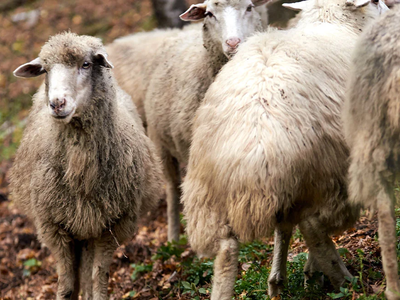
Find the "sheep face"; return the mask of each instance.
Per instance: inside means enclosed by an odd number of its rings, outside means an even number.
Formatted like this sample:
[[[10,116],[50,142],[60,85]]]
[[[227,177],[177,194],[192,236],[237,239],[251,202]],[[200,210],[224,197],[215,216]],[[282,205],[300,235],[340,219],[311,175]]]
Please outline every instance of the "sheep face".
[[[39,57],[32,61],[21,66],[14,71],[14,75],[18,77],[34,77],[46,73],[46,90],[47,102],[49,114],[57,120],[67,123],[75,116],[79,115],[80,111],[89,105],[92,94],[95,79],[101,71],[99,67],[112,68],[111,64],[107,59],[106,53],[99,40],[91,37],[81,37],[71,33],[66,33],[50,39],[48,43],[43,47]],[[93,43],[84,43],[84,40],[88,40]]]
[[[241,42],[245,41],[253,33],[262,29],[262,24],[260,14],[253,7],[267,3],[270,0],[207,0],[204,3],[193,5],[184,13],[180,16],[183,21],[192,21],[203,20],[203,38],[210,41],[212,45],[216,47],[229,58],[236,53]],[[206,48],[209,46],[205,43]]]

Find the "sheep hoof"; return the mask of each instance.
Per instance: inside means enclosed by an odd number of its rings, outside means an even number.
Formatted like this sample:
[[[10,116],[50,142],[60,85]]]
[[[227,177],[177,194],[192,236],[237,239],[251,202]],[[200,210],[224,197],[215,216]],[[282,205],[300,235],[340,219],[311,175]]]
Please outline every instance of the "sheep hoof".
[[[57,296],[57,300],[71,299],[71,297],[73,293],[73,291],[72,290],[68,290],[70,291],[60,292],[58,298]]]
[[[268,281],[269,291],[269,296],[273,299],[278,299],[280,298],[276,298],[282,293],[285,281],[285,280],[282,275],[278,272],[269,277]]]
[[[315,285],[321,288],[323,287],[324,283],[324,275],[323,273],[318,271],[314,272],[313,273],[309,271],[305,271],[304,274],[304,286],[306,287],[311,286],[315,286]]]

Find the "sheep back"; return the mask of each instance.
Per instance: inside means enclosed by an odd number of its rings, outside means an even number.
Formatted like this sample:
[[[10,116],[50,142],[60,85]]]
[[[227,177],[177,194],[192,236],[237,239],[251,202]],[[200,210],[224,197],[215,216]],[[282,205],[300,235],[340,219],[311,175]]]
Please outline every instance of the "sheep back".
[[[222,70],[206,94],[204,101],[196,115],[194,130],[187,175],[183,184],[183,199],[188,236],[193,249],[203,255],[215,255],[217,250],[215,241],[234,235],[245,242],[271,234],[277,222],[287,221],[295,223],[312,213],[322,204],[330,209],[319,211],[324,219],[332,222],[331,226],[345,228],[351,220],[331,218],[336,212],[346,210],[346,186],[345,173],[347,169],[348,150],[341,133],[340,110],[344,95],[344,85],[350,61],[350,50],[356,39],[356,34],[343,27],[330,24],[311,25],[305,28],[282,31],[271,30],[267,33],[256,35],[248,40],[233,59]]]
[[[162,45],[165,38],[176,35],[181,30],[176,29],[172,30],[158,30],[151,32],[139,33],[115,40],[114,42],[106,46],[107,52],[115,67],[114,72],[116,78],[120,86],[130,95],[138,110],[140,117],[145,121],[144,105],[143,101],[153,67],[157,59],[156,53],[159,47]]]
[[[181,162],[186,163],[189,155],[189,150],[192,133],[192,124],[195,113],[201,102],[207,90],[219,69],[227,60],[225,56],[219,57],[211,54],[203,47],[202,30],[192,31],[190,35],[184,32],[176,37],[169,39],[160,51],[159,55],[165,59],[164,63],[158,65],[153,74],[147,91],[145,105],[146,117],[149,127],[152,127],[162,139],[160,142]]]
[[[400,141],[399,137],[400,131],[400,4],[395,9],[383,15],[378,21],[373,23],[365,32],[358,43],[353,56],[353,64],[349,81],[347,98],[343,110],[343,116],[346,139],[351,148],[351,165],[349,171],[349,191],[351,199],[356,203],[362,203],[366,206],[375,207],[377,194],[382,188],[382,182],[392,182],[400,167]]]
[[[182,31],[187,32],[193,30],[200,30],[198,23],[193,25],[185,26],[184,30],[176,29],[154,30],[150,32],[146,32],[136,33],[122,38],[118,38],[106,47],[107,52],[115,67],[113,71],[119,85],[131,96],[133,101],[144,124],[146,124],[144,105],[145,96],[151,76],[158,64],[163,63],[165,58],[156,54],[163,45],[167,39],[179,35]]]

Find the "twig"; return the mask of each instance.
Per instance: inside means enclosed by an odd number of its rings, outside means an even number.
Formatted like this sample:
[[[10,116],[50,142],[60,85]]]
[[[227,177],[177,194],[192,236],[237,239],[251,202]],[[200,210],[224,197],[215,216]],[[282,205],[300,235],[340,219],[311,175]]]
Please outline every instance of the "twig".
[[[121,246],[118,241],[116,237],[112,231],[111,226],[109,227],[109,231],[113,237],[118,247],[122,247]],[[124,257],[127,258],[128,258],[124,252],[123,250],[122,252]]]

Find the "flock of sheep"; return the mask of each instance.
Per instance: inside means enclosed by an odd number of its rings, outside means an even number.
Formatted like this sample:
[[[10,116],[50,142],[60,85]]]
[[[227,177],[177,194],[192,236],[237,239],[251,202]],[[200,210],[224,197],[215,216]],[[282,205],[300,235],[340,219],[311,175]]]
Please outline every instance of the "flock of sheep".
[[[250,241],[275,234],[275,246],[268,293],[272,297],[279,296],[285,282],[287,254],[293,227],[298,224],[309,249],[309,257],[304,271],[307,279],[320,270],[338,289],[350,274],[339,256],[329,235],[345,230],[354,224],[362,207],[372,207],[378,211],[380,242],[386,279],[386,298],[400,300],[400,283],[398,277],[394,208],[394,184],[400,163],[400,6],[389,11],[381,0],[311,0],[285,5],[288,9],[301,11],[285,31],[267,27],[267,0],[208,0],[189,8],[180,18],[186,21],[203,21],[183,29],[157,30],[121,38],[104,47],[99,39],[66,32],[53,37],[43,46],[38,58],[17,68],[13,73],[19,77],[34,77],[45,73],[45,81],[33,98],[33,106],[11,173],[12,198],[22,210],[33,219],[39,238],[51,251],[57,261],[58,283],[57,299],[77,299],[81,289],[84,299],[107,299],[108,273],[113,253],[119,244],[134,235],[137,219],[156,204],[162,193],[163,177],[166,181],[168,210],[168,237],[170,241],[179,239],[179,201],[183,203],[189,242],[198,255],[216,257],[211,300],[232,299],[237,269],[239,242]],[[187,165],[187,174],[181,184],[180,165]]]

